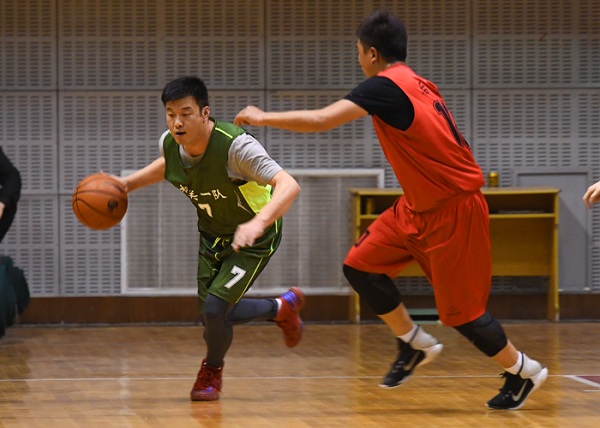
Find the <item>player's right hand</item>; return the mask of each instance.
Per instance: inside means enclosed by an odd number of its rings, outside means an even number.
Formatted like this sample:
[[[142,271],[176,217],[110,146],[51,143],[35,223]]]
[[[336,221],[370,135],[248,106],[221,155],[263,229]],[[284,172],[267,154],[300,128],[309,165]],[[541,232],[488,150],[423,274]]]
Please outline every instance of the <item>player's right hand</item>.
[[[592,205],[600,201],[600,180],[589,187],[583,197],[583,200],[587,207],[591,209]]]
[[[264,114],[264,111],[254,106],[248,106],[237,114],[234,120],[234,124],[238,126],[250,125],[261,126],[262,115]]]

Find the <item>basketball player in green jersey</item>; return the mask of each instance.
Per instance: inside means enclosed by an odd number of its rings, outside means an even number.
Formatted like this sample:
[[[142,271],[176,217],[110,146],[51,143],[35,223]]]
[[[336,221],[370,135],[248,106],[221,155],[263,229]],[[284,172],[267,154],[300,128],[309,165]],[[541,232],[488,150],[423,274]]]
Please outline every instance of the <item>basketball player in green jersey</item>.
[[[203,81],[195,77],[181,77],[164,86],[161,99],[165,107],[168,130],[160,138],[161,156],[149,165],[121,179],[128,192],[159,182],[166,179],[187,196],[197,210],[200,239],[198,270],[198,290],[207,351],[191,393],[191,401],[211,401],[219,399],[225,355],[233,340],[233,325],[254,320],[274,320],[283,331],[286,346],[295,347],[302,337],[303,325],[298,313],[304,304],[304,293],[295,286],[276,299],[243,299],[244,295],[264,268],[278,247],[281,239],[282,216],[289,209],[300,190],[298,183],[271,158],[257,140],[241,128],[215,119],[211,117],[207,89]]]

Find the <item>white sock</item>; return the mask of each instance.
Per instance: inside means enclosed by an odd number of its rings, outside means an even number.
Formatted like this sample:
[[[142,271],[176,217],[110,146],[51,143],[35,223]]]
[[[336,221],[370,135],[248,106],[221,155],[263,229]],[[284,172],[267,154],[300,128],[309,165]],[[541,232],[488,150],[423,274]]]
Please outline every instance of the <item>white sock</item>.
[[[275,299],[277,303],[277,314],[281,309],[282,305],[282,301],[281,298],[275,298]]]
[[[409,344],[411,340],[412,340],[416,330],[418,329],[418,326],[413,324],[412,329],[408,332],[402,335],[398,336],[396,336],[404,342]]]
[[[508,372],[514,375],[518,374],[524,379],[532,376],[539,372],[542,368],[540,363],[527,357],[524,353],[518,351],[518,358],[516,364],[511,367],[504,369]]]
[[[423,329],[416,325],[413,325],[413,328],[407,333],[403,335],[398,337],[405,342],[410,344],[415,349],[424,349],[432,346],[438,343],[436,339],[431,335],[424,331]]]

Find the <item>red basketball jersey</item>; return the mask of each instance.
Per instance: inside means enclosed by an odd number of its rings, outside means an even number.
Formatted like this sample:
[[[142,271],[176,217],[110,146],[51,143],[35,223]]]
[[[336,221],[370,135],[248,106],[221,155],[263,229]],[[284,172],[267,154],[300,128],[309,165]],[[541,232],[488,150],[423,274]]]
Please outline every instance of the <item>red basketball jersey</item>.
[[[377,75],[391,80],[408,96],[414,107],[414,121],[405,132],[387,124],[374,114],[372,118],[381,146],[404,192],[409,209],[420,212],[435,208],[450,198],[463,192],[473,192],[485,185],[481,169],[475,161],[470,147],[458,130],[455,122],[435,84],[419,76],[404,64],[395,64]]]

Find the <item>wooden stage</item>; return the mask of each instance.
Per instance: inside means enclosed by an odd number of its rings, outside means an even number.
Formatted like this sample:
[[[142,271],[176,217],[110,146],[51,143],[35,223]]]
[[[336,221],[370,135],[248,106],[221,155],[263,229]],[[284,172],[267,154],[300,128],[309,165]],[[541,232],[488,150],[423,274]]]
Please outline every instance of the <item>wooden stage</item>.
[[[435,324],[423,326],[445,344],[445,350],[436,361],[419,369],[411,380],[400,388],[385,390],[377,384],[396,354],[394,341],[384,324],[307,324],[304,339],[297,348],[286,348],[278,328],[271,324],[255,324],[236,327],[234,341],[226,360],[221,400],[216,402],[189,402],[189,393],[203,354],[202,328],[196,325],[173,326],[11,327],[0,341],[0,427],[345,427],[600,427],[600,323],[552,323],[543,321],[530,323],[508,323],[504,325],[513,343],[548,366],[550,374],[545,384],[531,396],[522,409],[514,411],[490,411],[483,405],[502,385],[501,370],[452,329]]]

